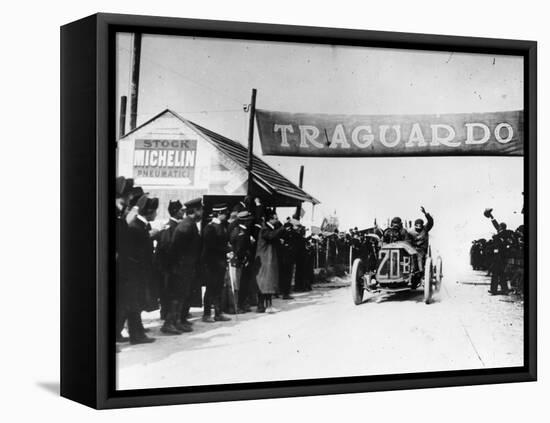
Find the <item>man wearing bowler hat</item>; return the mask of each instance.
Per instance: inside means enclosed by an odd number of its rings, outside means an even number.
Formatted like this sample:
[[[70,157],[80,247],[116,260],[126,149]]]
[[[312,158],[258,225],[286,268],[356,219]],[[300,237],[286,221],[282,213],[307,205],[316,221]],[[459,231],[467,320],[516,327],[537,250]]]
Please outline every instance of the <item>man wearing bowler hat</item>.
[[[204,297],[204,302],[203,321],[209,323],[217,321],[226,321],[231,319],[222,314],[222,296],[224,284],[225,274],[227,267],[227,258],[231,259],[233,255],[230,251],[229,244],[229,237],[227,231],[227,220],[229,213],[228,208],[226,204],[215,204],[212,209],[213,220],[204,228],[203,235],[203,254],[202,252],[204,274],[206,282],[206,289]],[[214,319],[211,315],[211,307],[214,306],[215,312]]]
[[[117,218],[124,216],[126,212],[129,205],[129,201],[132,193],[134,189],[134,180],[131,178],[125,178],[124,176],[120,176],[116,178],[116,205],[117,213],[116,211]]]
[[[141,320],[141,312],[145,306],[147,286],[153,277],[153,241],[150,235],[151,227],[150,222],[155,220],[159,203],[158,198],[150,198],[145,194],[136,202],[137,214],[128,225],[127,238],[127,251],[128,281],[126,290],[128,329],[130,337],[130,343],[135,344],[154,342],[154,338],[147,338]]]
[[[133,186],[130,190],[128,195],[127,206],[125,213],[125,218],[128,224],[137,216],[138,212],[138,208],[137,203],[142,196],[149,193],[145,193],[142,187],[138,186]]]

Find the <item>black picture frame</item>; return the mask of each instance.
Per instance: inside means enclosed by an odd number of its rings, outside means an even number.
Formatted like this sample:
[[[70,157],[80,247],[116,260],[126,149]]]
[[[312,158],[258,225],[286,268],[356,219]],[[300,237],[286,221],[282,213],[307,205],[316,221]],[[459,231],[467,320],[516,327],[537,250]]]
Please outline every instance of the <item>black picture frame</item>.
[[[537,379],[537,265],[536,261],[537,231],[537,44],[533,41],[510,40],[265,24],[110,14],[96,14],[61,27],[61,396],[98,409],[329,394],[533,381]],[[524,57],[525,166],[524,175],[526,244],[524,340],[524,366],[507,368],[285,381],[119,391],[114,390],[115,365],[114,338],[114,328],[109,324],[114,308],[112,280],[114,272],[114,239],[112,202],[115,176],[115,110],[114,45],[116,32],[131,32],[330,44],[407,49],[517,55]]]

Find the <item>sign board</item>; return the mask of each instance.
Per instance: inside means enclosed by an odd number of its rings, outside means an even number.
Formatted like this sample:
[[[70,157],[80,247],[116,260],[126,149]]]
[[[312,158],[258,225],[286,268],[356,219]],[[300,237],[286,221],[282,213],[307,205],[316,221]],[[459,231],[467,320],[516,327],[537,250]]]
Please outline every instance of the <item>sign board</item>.
[[[484,156],[523,156],[524,150],[523,111],[514,111],[483,113],[460,113],[429,115],[341,115],[293,113],[257,110],[256,115],[263,155],[334,157],[403,156],[455,156],[459,155]]]
[[[335,216],[330,216],[324,218],[321,224],[320,230],[323,232],[334,232],[339,226],[339,222],[337,217]]]
[[[197,140],[191,139],[136,139],[135,144],[133,162],[134,178],[177,178],[182,185],[189,185],[194,183],[197,146]]]

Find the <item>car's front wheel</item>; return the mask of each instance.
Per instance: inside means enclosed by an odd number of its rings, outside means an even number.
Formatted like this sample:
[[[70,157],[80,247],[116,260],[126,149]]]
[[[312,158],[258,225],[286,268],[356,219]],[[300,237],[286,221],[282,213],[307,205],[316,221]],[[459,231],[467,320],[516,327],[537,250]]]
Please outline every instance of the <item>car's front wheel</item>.
[[[424,286],[424,303],[429,304],[432,298],[432,264],[431,257],[427,257],[425,263]]]
[[[443,276],[442,265],[442,259],[439,255],[436,259],[435,268],[435,292],[439,292],[441,285]]]

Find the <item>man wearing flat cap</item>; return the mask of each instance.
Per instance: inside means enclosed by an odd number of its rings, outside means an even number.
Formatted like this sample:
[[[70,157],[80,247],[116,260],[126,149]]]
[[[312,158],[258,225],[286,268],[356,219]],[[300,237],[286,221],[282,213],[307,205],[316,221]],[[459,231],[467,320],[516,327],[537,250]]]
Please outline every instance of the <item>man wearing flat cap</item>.
[[[227,220],[229,213],[228,208],[226,204],[217,204],[212,207],[213,220],[204,228],[203,235],[203,250],[202,257],[206,288],[204,299],[203,321],[210,323],[216,321],[225,321],[231,320],[222,313],[222,298],[225,276],[227,265],[227,259],[232,257],[229,246],[229,237],[227,231]],[[211,307],[214,306],[215,312],[214,319],[211,315]]]
[[[201,198],[197,198],[184,203],[185,211],[185,215],[175,228],[172,238],[170,254],[174,261],[171,277],[173,281],[176,293],[172,302],[172,309],[175,314],[173,317],[175,320],[174,325],[180,332],[189,332],[192,330],[191,323],[187,319],[188,314],[190,309],[193,290],[197,288],[200,289],[199,272],[200,260],[202,245],[202,241],[197,224],[202,219],[203,211]]]
[[[137,214],[128,225],[127,238],[127,271],[128,275],[125,295],[127,299],[127,311],[128,329],[130,337],[130,343],[135,344],[154,342],[154,339],[146,336],[141,320],[141,312],[145,307],[147,287],[153,277],[153,241],[150,235],[151,226],[150,222],[155,220],[159,203],[158,198],[150,198],[145,194],[136,202]]]

